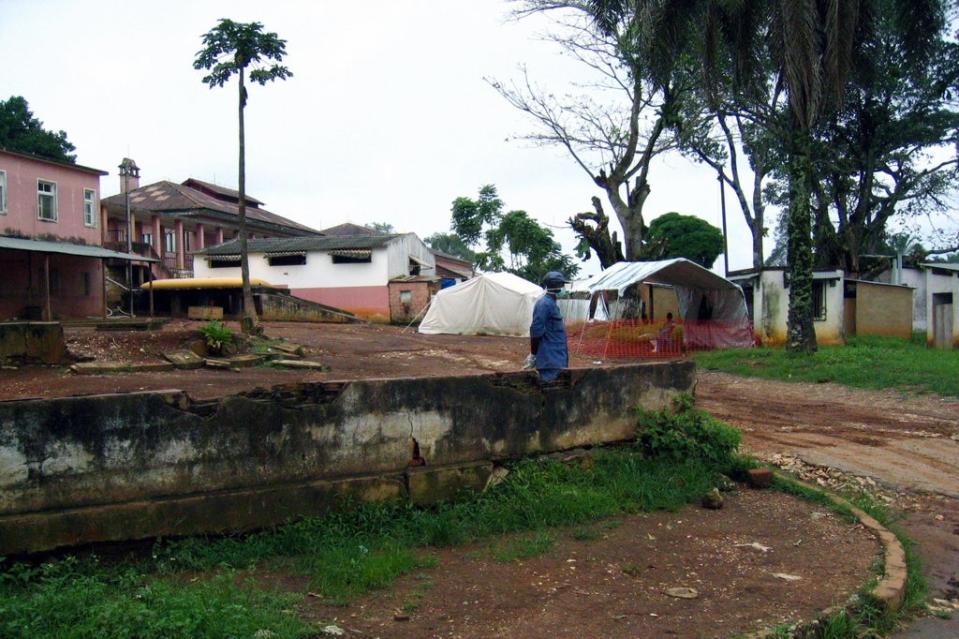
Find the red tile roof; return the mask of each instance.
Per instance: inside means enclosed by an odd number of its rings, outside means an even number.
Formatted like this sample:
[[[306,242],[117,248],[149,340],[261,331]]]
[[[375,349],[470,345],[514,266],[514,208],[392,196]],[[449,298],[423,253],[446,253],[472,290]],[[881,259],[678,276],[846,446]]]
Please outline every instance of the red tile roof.
[[[163,211],[193,213],[208,210],[234,216],[238,216],[238,205],[212,196],[189,186],[168,181],[162,181],[130,190],[130,203],[133,208],[139,210],[163,212]],[[281,226],[299,234],[320,235],[319,231],[259,207],[248,206],[246,210],[247,218],[252,221]],[[109,208],[121,208],[125,206],[125,198],[123,193],[102,199],[102,203]]]

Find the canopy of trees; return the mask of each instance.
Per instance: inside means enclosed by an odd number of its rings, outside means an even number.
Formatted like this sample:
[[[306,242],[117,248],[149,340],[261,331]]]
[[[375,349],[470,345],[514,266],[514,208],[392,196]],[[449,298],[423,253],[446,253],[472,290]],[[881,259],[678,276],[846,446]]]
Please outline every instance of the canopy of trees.
[[[43,123],[33,115],[26,100],[19,96],[13,96],[8,99],[0,102],[0,147],[10,151],[27,153],[66,163],[75,163],[74,145],[68,141],[65,131],[49,131],[43,128]]]
[[[641,209],[651,187],[650,158],[676,147],[713,168],[724,185],[731,187],[752,236],[754,267],[763,267],[766,205],[782,207],[783,246],[790,272],[788,349],[811,353],[816,347],[812,315],[812,269],[815,263],[859,271],[859,257],[881,248],[890,220],[944,210],[955,186],[959,121],[952,99],[959,76],[959,53],[947,26],[947,0],[810,0],[806,1],[726,0],[521,0],[520,16],[541,12],[556,16],[560,26],[553,39],[596,74],[588,95],[572,98],[537,88],[527,77],[512,85],[494,82],[494,87],[514,106],[530,116],[537,129],[529,137],[537,142],[560,145],[604,192],[624,232],[622,252],[597,199],[591,212],[575,214],[569,223],[582,239],[577,253],[583,258],[596,251],[604,265],[617,259],[642,259],[651,249]],[[751,181],[742,172],[746,162],[754,175]]]
[[[670,212],[653,219],[650,225],[647,236],[648,252],[651,258],[664,259],[683,257],[710,269],[715,260],[724,250],[723,236],[720,230],[699,217]]]
[[[541,225],[524,211],[516,209],[503,214],[504,203],[498,196],[495,186],[485,185],[479,189],[478,197],[474,200],[468,197],[457,197],[451,205],[453,234],[461,244],[471,251],[475,248],[475,266],[481,270],[492,271],[508,271],[533,282],[540,283],[548,271],[560,271],[569,278],[578,272],[578,267],[571,256],[562,253],[561,246],[555,240],[551,231]]]

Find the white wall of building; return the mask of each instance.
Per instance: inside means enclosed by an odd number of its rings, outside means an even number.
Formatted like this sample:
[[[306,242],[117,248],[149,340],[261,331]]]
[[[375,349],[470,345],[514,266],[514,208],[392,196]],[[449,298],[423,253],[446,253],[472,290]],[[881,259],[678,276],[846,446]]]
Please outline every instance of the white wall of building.
[[[334,263],[331,255],[325,251],[311,251],[307,253],[305,265],[270,266],[268,259],[261,253],[253,253],[249,255],[250,276],[275,285],[284,285],[291,289],[342,288],[386,286],[390,279],[408,275],[411,255],[431,266],[422,268],[421,274],[428,275],[435,273],[435,261],[427,246],[412,232],[396,238],[383,247],[372,249],[371,263]],[[229,277],[241,277],[239,266],[224,268],[210,268],[208,256],[197,256],[194,262],[194,272],[196,278]]]
[[[959,272],[954,272],[950,274],[937,273],[931,268],[924,268],[926,294],[924,298],[926,318],[933,318],[933,295],[939,293],[952,293],[952,321],[953,331],[952,338],[954,344],[959,343]],[[927,320],[926,334],[928,344],[932,344],[934,339],[934,329],[933,322]]]
[[[787,338],[788,323],[789,291],[784,282],[784,270],[763,270],[759,277],[754,276],[746,279],[733,277],[732,280],[742,285],[752,282],[753,290],[753,326],[757,336],[763,344],[783,344]],[[842,341],[844,312],[843,295],[843,281],[841,271],[814,272],[814,279],[823,282],[826,308],[826,316],[824,320],[815,320],[814,325],[818,341],[822,343],[833,343]]]

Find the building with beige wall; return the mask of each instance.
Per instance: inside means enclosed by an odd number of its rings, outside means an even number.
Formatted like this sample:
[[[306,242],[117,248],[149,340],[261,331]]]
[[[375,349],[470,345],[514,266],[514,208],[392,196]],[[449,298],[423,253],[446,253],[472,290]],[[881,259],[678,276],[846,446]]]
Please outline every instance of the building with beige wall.
[[[908,286],[848,279],[841,270],[826,269],[814,271],[813,278],[814,327],[818,344],[841,344],[846,336],[859,335],[890,335],[907,338],[911,335],[913,316],[913,289]],[[757,342],[766,345],[779,345],[787,342],[789,296],[788,273],[784,267],[769,267],[761,271],[751,270],[732,272],[727,278],[743,287]]]

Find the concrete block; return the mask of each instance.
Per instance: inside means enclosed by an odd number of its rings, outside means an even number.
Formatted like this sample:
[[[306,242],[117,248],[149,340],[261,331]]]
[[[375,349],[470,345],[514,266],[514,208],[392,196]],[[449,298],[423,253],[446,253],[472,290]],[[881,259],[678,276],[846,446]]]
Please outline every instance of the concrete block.
[[[289,368],[296,369],[311,370],[324,371],[329,370],[329,367],[322,364],[323,363],[307,360],[278,359],[273,361],[273,364]]]
[[[209,321],[214,320],[222,320],[224,316],[224,308],[217,306],[190,306],[188,308],[187,315],[188,319]]]
[[[197,354],[189,350],[179,350],[166,353],[164,353],[164,357],[173,364],[174,368],[188,370],[200,368],[204,365],[204,360]]]
[[[767,468],[757,468],[748,470],[748,479],[750,484],[753,488],[762,489],[768,488],[771,486],[773,475],[771,470]]]

